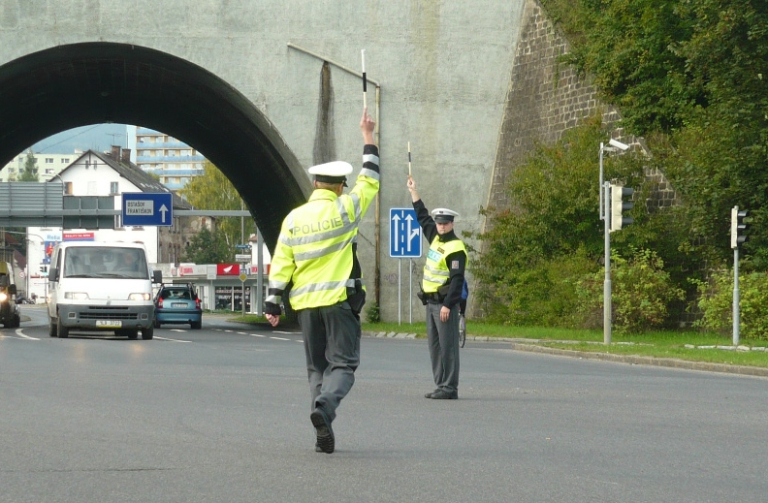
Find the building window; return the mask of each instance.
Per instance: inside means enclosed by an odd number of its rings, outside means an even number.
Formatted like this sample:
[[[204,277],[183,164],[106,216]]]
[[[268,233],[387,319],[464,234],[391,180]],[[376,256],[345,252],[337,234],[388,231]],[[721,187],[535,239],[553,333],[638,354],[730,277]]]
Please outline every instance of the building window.
[[[69,158],[62,158],[61,161],[62,164],[68,164],[70,162]]]
[[[50,164],[52,164],[54,161],[54,159],[52,158],[45,158],[45,163]]]
[[[118,182],[110,182],[110,194],[117,194],[118,192]]]
[[[45,169],[45,173],[46,175],[51,174],[53,174],[54,170],[50,168],[46,168],[48,169]]]
[[[73,193],[73,182],[65,182],[64,189],[64,193],[68,195],[72,195]]]

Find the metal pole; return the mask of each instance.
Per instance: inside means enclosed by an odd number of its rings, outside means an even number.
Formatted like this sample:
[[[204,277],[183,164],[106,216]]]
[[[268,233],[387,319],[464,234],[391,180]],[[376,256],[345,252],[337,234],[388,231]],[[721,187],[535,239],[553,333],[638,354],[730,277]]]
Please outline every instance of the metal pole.
[[[604,144],[601,141],[599,152],[599,185],[600,190],[599,205],[599,216],[600,220],[604,220],[604,203],[602,193],[604,180],[603,161]]]
[[[734,277],[733,300],[733,346],[739,346],[740,330],[740,315],[739,306],[740,302],[739,279],[739,256],[738,247],[734,249]]]
[[[260,230],[257,227],[257,247],[258,245],[257,254],[257,289],[256,298],[257,308],[256,312],[258,316],[263,316],[263,310],[262,306],[263,302],[264,271],[263,254],[262,246],[263,240]]]
[[[605,242],[604,247],[605,276],[604,285],[604,344],[609,345],[611,342],[611,328],[612,318],[611,313],[612,309],[611,294],[610,250],[610,221],[609,212],[605,210],[604,221],[604,238]],[[605,197],[605,208],[607,208],[610,202],[610,184],[606,181],[603,185],[603,197]]]
[[[398,260],[398,324],[401,324],[401,310],[402,312],[401,305],[401,270],[402,260]]]
[[[413,263],[412,259],[409,259],[409,323],[411,324],[413,323],[412,316],[412,308],[413,304],[412,299],[413,295],[412,272],[412,263]]]

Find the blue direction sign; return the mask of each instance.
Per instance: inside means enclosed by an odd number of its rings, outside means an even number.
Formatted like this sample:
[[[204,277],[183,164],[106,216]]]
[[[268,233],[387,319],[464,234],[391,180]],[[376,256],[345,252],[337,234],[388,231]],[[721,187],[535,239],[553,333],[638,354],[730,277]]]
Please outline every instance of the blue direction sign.
[[[417,220],[415,210],[411,208],[390,208],[390,256],[400,258],[414,258],[421,257],[421,249],[422,237],[421,228]]]
[[[171,226],[173,221],[172,200],[172,193],[142,193],[122,193],[122,221],[124,226]]]

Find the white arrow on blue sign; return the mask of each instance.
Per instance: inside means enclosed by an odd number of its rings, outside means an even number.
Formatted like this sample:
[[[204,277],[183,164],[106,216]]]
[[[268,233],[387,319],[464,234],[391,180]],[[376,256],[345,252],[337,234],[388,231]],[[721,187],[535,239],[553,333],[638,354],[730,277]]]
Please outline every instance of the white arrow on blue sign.
[[[173,222],[172,201],[172,193],[149,193],[141,192],[139,193],[122,193],[122,222],[124,226],[171,226]]]
[[[421,247],[422,239],[421,228],[417,220],[415,210],[411,208],[390,208],[390,256],[397,258],[416,258],[421,257],[422,252]]]

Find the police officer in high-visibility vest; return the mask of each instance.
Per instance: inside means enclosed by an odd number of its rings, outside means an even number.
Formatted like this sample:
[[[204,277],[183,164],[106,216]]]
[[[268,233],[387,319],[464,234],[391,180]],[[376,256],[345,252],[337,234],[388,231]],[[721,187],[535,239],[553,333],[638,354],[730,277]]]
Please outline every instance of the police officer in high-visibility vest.
[[[359,315],[365,301],[361,267],[357,257],[358,226],[378,191],[380,182],[378,149],[373,138],[375,123],[364,109],[360,125],[364,141],[363,166],[349,195],[343,193],[347,177],[354,169],[349,163],[337,161],[311,167],[308,172],[314,176],[314,190],[307,203],[295,209],[284,219],[272,259],[265,308],[266,317],[273,327],[279,323],[282,297],[290,282],[289,303],[297,313],[303,337],[311,398],[310,419],[316,431],[315,451],[331,453],[335,450],[335,437],[331,424],[336,416],[336,409],[354,384],[354,373],[359,364],[361,328]]]
[[[424,397],[432,399],[457,399],[459,378],[458,307],[462,297],[465,269],[468,262],[468,255],[464,244],[454,232],[454,219],[459,213],[446,208],[433,209],[431,217],[417,191],[415,180],[409,175],[407,185],[412,197],[412,202],[425,237],[430,244],[423,272],[422,291],[418,293],[426,307],[426,320],[428,343],[434,381],[437,387],[434,391],[427,393]]]

